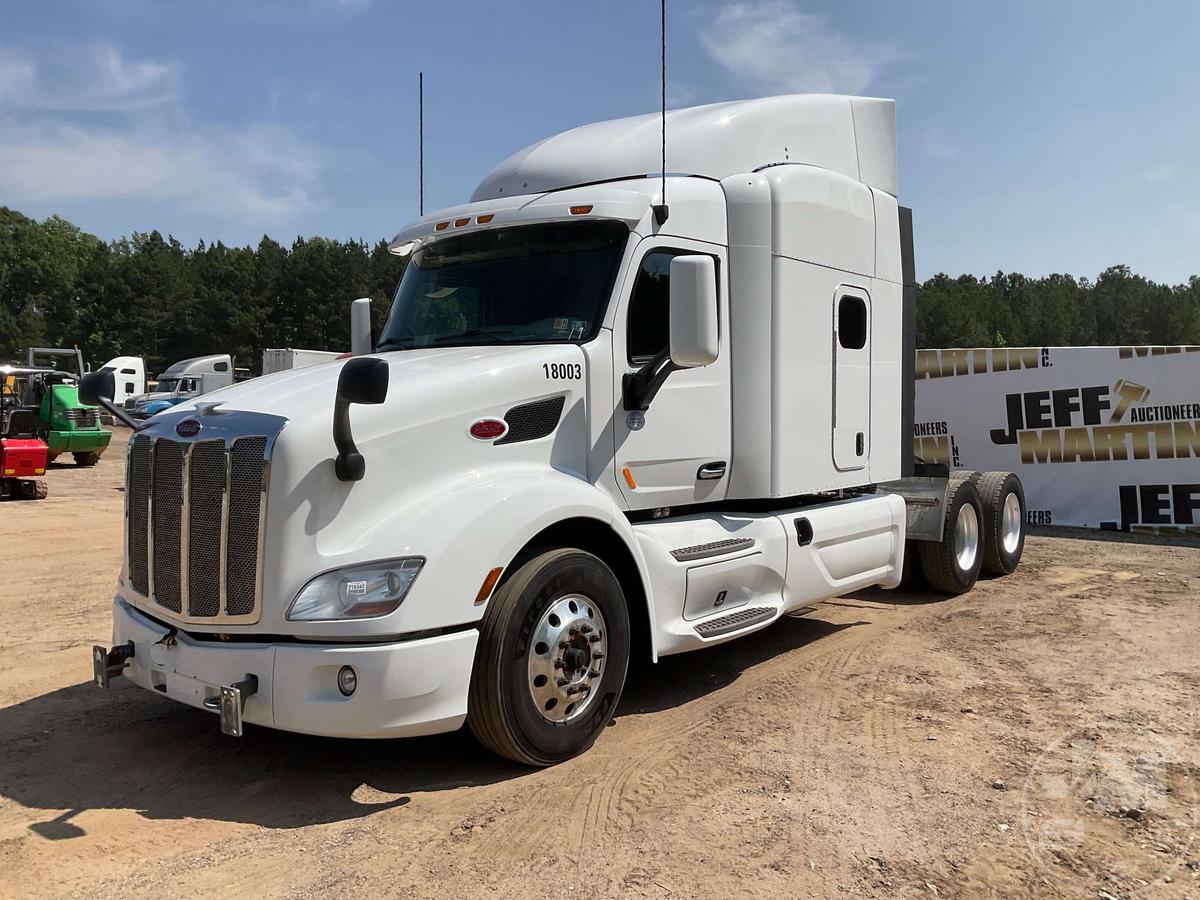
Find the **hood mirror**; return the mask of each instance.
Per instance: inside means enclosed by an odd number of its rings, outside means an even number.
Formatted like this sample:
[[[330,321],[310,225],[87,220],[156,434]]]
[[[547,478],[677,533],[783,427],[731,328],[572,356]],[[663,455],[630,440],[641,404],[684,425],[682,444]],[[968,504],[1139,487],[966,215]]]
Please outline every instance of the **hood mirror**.
[[[389,368],[387,362],[380,358],[351,358],[344,365],[339,375],[334,411],[333,436],[338,452],[335,462],[335,471],[340,481],[360,481],[365,475],[365,460],[356,447],[351,430],[349,411],[351,404],[379,405],[385,401],[389,385]]]

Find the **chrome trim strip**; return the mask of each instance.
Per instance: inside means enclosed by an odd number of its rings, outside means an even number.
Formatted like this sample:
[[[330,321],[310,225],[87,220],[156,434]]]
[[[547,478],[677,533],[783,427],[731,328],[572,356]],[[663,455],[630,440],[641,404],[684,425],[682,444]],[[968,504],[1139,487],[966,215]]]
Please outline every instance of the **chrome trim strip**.
[[[194,443],[189,443],[184,446],[181,459],[181,508],[179,561],[180,605],[181,614],[188,615],[190,610],[190,473],[191,457]]]
[[[155,456],[157,444],[157,439],[151,436],[148,454],[149,465],[148,474],[149,479],[147,502],[146,527],[147,561],[147,576],[146,581],[147,595],[151,602],[158,606],[157,600],[155,596],[154,571],[154,505],[155,483]]]
[[[218,599],[219,619],[227,615],[226,564],[228,539],[229,511],[231,488],[231,456],[230,445],[227,444],[224,451],[224,478],[219,535],[220,545],[219,550]],[[256,611],[261,608],[256,603]]]
[[[266,515],[270,468],[270,456],[273,449],[273,440],[268,438],[264,445],[264,453],[260,498],[257,549],[257,563],[254,599],[254,607],[256,611],[261,610],[263,589],[265,547]]]

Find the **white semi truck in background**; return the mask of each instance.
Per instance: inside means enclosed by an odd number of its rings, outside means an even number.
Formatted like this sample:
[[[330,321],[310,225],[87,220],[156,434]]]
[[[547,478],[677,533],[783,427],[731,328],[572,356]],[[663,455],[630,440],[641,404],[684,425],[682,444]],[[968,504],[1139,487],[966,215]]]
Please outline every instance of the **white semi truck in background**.
[[[95,678],[104,687],[118,674],[174,700],[219,712],[223,732],[238,735],[246,722],[299,732],[346,737],[392,737],[470,728],[485,746],[528,765],[552,765],[589,747],[617,709],[631,654],[651,660],[740,638],[836,595],[900,583],[907,558],[935,590],[970,590],[982,566],[1007,575],[1022,555],[1024,502],[1018,480],[1008,473],[956,473],[912,461],[915,287],[910,213],[897,204],[894,103],[871,98],[800,94],[668,112],[669,175],[662,178],[658,115],[585,126],[542,141],[505,160],[478,186],[470,203],[423,217],[397,234],[390,249],[408,260],[385,327],[375,342],[356,309],[352,360],[255,379],[158,415],[130,439],[123,562],[114,603],[113,646],[93,648]],[[104,397],[106,375],[88,378],[91,393]]]

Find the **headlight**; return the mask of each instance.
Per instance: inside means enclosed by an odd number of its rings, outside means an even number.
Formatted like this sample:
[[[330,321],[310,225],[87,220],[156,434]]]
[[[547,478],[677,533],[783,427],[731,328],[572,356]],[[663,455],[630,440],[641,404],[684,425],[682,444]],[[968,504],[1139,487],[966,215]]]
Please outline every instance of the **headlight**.
[[[401,604],[424,563],[424,558],[412,557],[371,563],[335,570],[315,577],[301,590],[292,603],[286,618],[293,621],[320,621],[374,617],[391,613]]]

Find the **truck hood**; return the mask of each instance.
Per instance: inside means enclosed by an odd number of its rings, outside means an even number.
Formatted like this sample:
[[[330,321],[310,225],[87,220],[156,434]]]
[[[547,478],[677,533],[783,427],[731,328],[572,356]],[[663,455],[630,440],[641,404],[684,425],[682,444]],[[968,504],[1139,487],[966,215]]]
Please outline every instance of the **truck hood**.
[[[387,400],[377,411],[410,411],[439,399],[456,406],[452,398],[464,399],[463,394],[470,398],[471,407],[490,397],[499,400],[513,399],[514,392],[504,386],[515,380],[524,384],[532,374],[540,380],[543,394],[552,383],[547,380],[542,363],[582,362],[582,353],[573,345],[520,345],[434,348],[373,354],[389,364],[389,390]],[[177,408],[183,410],[220,404],[220,409],[267,413],[293,421],[319,418],[328,424],[331,420],[338,379],[345,360],[330,364],[289,370],[257,378],[208,393]],[[356,407],[355,419],[370,418],[367,407]]]
[[[354,483],[337,480],[332,425],[337,381],[344,362],[282,372],[215,391],[155,416],[147,436],[173,439],[186,419],[200,423],[199,441],[223,414],[237,413],[248,434],[261,427],[279,428],[271,451],[264,541],[263,620],[255,627],[270,633],[353,633],[360,623],[287,623],[283,617],[289,603],[309,577],[350,563],[409,555],[432,556],[430,530],[457,533],[437,518],[447,509],[446,498],[485,484],[503,484],[506,471],[586,474],[590,444],[585,403],[586,363],[584,351],[577,344],[442,348],[376,354],[389,365],[389,390],[384,404],[351,406],[350,418],[354,439],[366,462],[365,478]],[[504,419],[511,409],[537,403],[536,415],[526,408],[505,440],[475,439],[468,429],[481,418]],[[437,603],[403,608],[395,617],[394,634],[426,627],[423,617],[436,615]],[[451,554],[429,559],[427,581],[435,568],[460,564]]]

